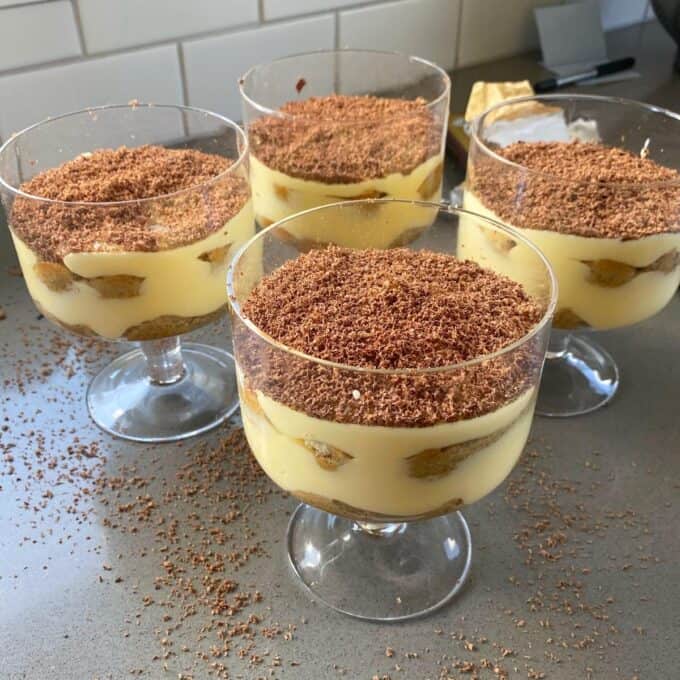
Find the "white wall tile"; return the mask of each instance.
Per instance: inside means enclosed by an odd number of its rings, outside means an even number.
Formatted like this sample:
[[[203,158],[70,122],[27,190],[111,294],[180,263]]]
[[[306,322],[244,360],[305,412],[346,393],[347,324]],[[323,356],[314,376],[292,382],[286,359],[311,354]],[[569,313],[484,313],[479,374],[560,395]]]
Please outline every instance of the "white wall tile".
[[[358,4],[367,0],[263,0],[264,20],[276,19],[320,11],[332,10]]]
[[[183,44],[185,70],[187,77],[187,90],[190,104],[218,112],[236,120],[241,120],[241,107],[237,81],[251,66],[294,53],[333,48],[334,42],[334,18],[330,14],[318,17],[268,26],[221,36],[189,41]]]
[[[139,45],[181,37],[197,33],[232,27],[258,21],[257,0],[78,0],[80,14],[87,51],[93,53]]]
[[[537,47],[539,43],[533,12],[534,7],[560,4],[558,0],[463,0],[458,60],[457,67],[463,67],[497,59],[528,51]]]
[[[456,39],[458,32],[459,0],[399,0],[399,1],[340,12],[339,41],[341,47],[368,48],[382,50],[393,50],[432,60],[445,69],[450,69],[454,66],[456,51]]]
[[[0,0],[0,8],[7,7],[15,5],[21,5],[35,2],[35,0]]]
[[[80,49],[72,7],[67,0],[58,1],[0,10],[0,71],[13,68],[80,55]]]
[[[604,30],[610,30],[638,23],[644,20],[647,12],[647,0],[600,0],[600,4],[602,19],[602,23]]]
[[[176,46],[160,47],[54,67],[0,77],[0,135],[3,139],[30,124],[46,117],[87,107],[112,103],[125,103],[135,98],[141,101],[161,103],[177,103],[182,101],[181,81]]]

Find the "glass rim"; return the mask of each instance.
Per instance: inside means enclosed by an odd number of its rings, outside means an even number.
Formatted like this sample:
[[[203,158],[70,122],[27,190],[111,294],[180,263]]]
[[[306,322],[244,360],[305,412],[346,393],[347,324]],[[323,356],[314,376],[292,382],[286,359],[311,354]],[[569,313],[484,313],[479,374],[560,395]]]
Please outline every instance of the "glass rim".
[[[666,108],[622,97],[581,94],[551,94],[527,95],[513,98],[500,102],[487,109],[472,122],[471,129],[471,136],[473,141],[484,153],[503,165],[537,177],[541,177],[564,184],[589,185],[593,184],[605,187],[642,189],[680,185],[680,179],[661,180],[650,182],[631,182],[571,179],[532,169],[519,163],[507,159],[493,150],[480,137],[480,131],[487,116],[503,108],[523,103],[535,101],[545,103],[551,101],[566,102],[571,100],[623,105],[628,106],[661,115],[680,123],[680,115],[673,112]]]
[[[251,332],[273,348],[303,360],[332,369],[371,375],[426,375],[453,371],[471,367],[487,361],[496,359],[515,350],[524,345],[541,332],[553,317],[558,298],[558,286],[555,273],[547,258],[537,246],[515,229],[492,219],[444,201],[437,203],[406,199],[382,198],[380,199],[363,199],[337,202],[315,207],[295,214],[285,218],[260,231],[241,246],[231,260],[227,272],[227,296],[230,309],[246,327]],[[526,333],[520,338],[493,353],[484,354],[465,361],[436,367],[417,368],[385,369],[350,365],[323,359],[295,349],[276,340],[264,332],[243,314],[240,303],[236,298],[234,287],[234,272],[241,259],[258,240],[263,239],[276,229],[300,217],[333,208],[394,203],[399,203],[426,208],[431,208],[451,214],[471,216],[510,236],[532,250],[543,264],[550,282],[550,299],[540,320]]]
[[[343,122],[355,120],[358,122],[365,119],[357,118],[358,119],[345,118],[341,121],[298,114],[291,114],[282,112],[278,109],[271,108],[259,103],[246,93],[246,80],[259,69],[304,57],[311,57],[319,55],[330,55],[355,54],[378,55],[404,59],[412,63],[417,63],[431,70],[442,78],[444,85],[443,91],[433,99],[426,101],[426,109],[430,110],[439,105],[442,101],[450,96],[451,86],[451,79],[446,71],[435,63],[423,58],[396,51],[353,48],[345,49],[327,49],[308,51],[282,57],[252,66],[238,79],[238,86],[241,98],[260,113],[270,116],[274,116],[282,119],[301,120],[332,120],[336,122]],[[397,119],[403,116],[395,114],[393,118]]]
[[[44,119],[28,126],[11,136],[0,147],[0,157],[9,152],[12,145],[23,136],[35,130],[51,123],[71,117],[103,111],[122,109],[133,110],[138,108],[157,109],[174,109],[184,113],[200,114],[218,120],[233,130],[240,139],[242,146],[239,156],[223,171],[206,181],[173,192],[137,199],[128,199],[120,201],[67,201],[39,196],[25,192],[9,183],[0,172],[0,190],[4,190],[18,197],[46,204],[71,207],[108,208],[143,204],[163,199],[172,198],[210,186],[229,175],[245,161],[249,151],[247,136],[241,127],[230,119],[217,113],[197,107],[173,104],[135,103],[133,104],[113,104],[80,109]]]

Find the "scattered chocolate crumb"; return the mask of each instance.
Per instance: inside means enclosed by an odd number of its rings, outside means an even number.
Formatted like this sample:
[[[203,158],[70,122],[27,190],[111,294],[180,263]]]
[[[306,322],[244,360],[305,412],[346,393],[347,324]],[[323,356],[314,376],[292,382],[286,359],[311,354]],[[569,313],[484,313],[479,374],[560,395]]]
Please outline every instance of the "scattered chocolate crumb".
[[[468,179],[468,189],[503,220],[517,227],[553,231],[580,236],[632,240],[656,234],[680,231],[680,172],[620,148],[606,146],[601,143],[573,142],[517,142],[502,148],[494,147],[496,154],[523,167],[517,168],[500,162],[479,151],[473,152]]]
[[[516,283],[478,265],[446,254],[402,249],[360,251],[332,246],[311,251],[289,261],[259,282],[243,305],[243,314],[266,335],[287,346],[315,357],[353,367],[376,369],[425,369],[449,366],[491,354],[524,337],[540,320],[545,310]],[[238,324],[235,330],[237,356],[249,386],[312,416],[343,422],[389,425],[428,425],[484,414],[517,397],[536,379],[540,356],[528,346],[471,367],[433,373],[372,373],[335,369],[284,353]]]
[[[5,320],[7,317],[7,315],[3,307],[1,305],[0,308],[0,321]]]
[[[331,95],[290,102],[283,105],[277,115],[264,116],[249,126],[249,139],[252,154],[266,166],[295,177],[327,183],[352,183],[396,173],[408,174],[431,157],[440,153],[443,121],[437,120],[424,99],[409,100],[364,96]]]
[[[60,261],[68,253],[114,250],[153,251],[172,248],[199,240],[223,227],[224,223],[240,210],[248,199],[247,182],[242,177],[231,174],[222,175],[233,162],[227,158],[190,149],[168,149],[158,146],[147,145],[134,148],[103,149],[79,156],[57,167],[41,172],[20,187],[23,192],[49,201],[17,197],[11,209],[10,224],[14,232],[46,262]],[[109,203],[127,201],[121,205],[85,205],[89,203]]]
[[[505,496],[484,503],[491,522],[503,521],[512,545],[505,555],[515,611],[499,607],[490,589],[476,583],[476,616],[450,614],[433,627],[429,647],[411,649],[417,660],[395,651],[395,658],[387,658],[379,641],[375,648],[377,669],[353,666],[342,645],[332,648],[323,661],[294,651],[309,647],[311,631],[324,621],[315,607],[310,607],[309,624],[283,644],[291,628],[274,617],[285,608],[285,598],[275,594],[279,582],[257,583],[257,560],[271,560],[278,546],[261,541],[260,523],[278,521],[284,537],[286,512],[271,503],[280,494],[262,473],[249,451],[242,429],[229,427],[193,442],[160,450],[144,447],[139,458],[73,417],[82,406],[83,375],[91,374],[119,351],[105,343],[72,337],[33,322],[32,317],[11,336],[0,334],[0,365],[4,369],[0,399],[7,409],[0,418],[0,493],[10,499],[11,520],[22,527],[15,539],[27,549],[40,544],[52,557],[60,549],[77,556],[91,552],[113,567],[112,575],[92,573],[89,587],[113,588],[124,606],[118,639],[142,643],[155,634],[157,647],[130,667],[117,668],[143,677],[244,678],[286,677],[301,665],[320,676],[337,660],[348,677],[455,679],[551,678],[557,675],[588,679],[617,677],[641,680],[635,654],[620,656],[624,633],[638,645],[664,634],[656,627],[654,573],[660,562],[653,516],[629,505],[626,494],[612,487],[622,461],[597,463],[598,451],[573,450],[567,462],[545,441],[532,442],[505,487]],[[30,587],[30,575],[15,560],[5,560],[0,569],[0,588]],[[570,475],[582,466],[585,454],[589,478],[574,482]],[[72,379],[67,388],[44,378],[52,373]],[[490,639],[483,633],[487,624],[503,632],[503,639]],[[639,596],[631,598],[617,588],[632,583]],[[269,653],[272,638],[280,641],[279,649],[287,658]],[[112,677],[117,669],[104,665],[96,678]],[[151,593],[155,603],[143,608],[142,597]],[[107,543],[95,545],[103,527]],[[74,640],[73,632],[62,630],[63,638]],[[672,491],[680,490],[680,484],[669,482]],[[482,621],[480,632],[470,619]],[[50,579],[52,568],[39,576]],[[475,673],[459,670],[475,666]],[[504,516],[493,515],[500,506]]]
[[[296,92],[299,94],[303,89],[306,86],[307,82],[305,78],[300,78],[297,82],[295,86]]]

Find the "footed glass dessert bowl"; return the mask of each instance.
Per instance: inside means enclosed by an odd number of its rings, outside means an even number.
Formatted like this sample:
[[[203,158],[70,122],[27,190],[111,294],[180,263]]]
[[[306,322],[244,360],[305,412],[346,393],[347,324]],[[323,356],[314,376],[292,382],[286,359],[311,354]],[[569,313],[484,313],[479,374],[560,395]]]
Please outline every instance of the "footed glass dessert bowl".
[[[614,396],[619,384],[619,371],[611,355],[593,340],[593,331],[622,328],[650,318],[666,305],[680,285],[680,154],[677,143],[680,132],[680,116],[669,111],[627,100],[581,95],[547,95],[509,100],[491,108],[474,122],[463,206],[514,228],[541,249],[553,266],[559,285],[559,299],[537,409],[544,416],[570,416],[590,412],[604,405]],[[468,250],[483,253],[504,273],[523,268],[522,253],[515,248],[514,239],[499,239],[494,237],[468,243]]]
[[[486,496],[502,483],[518,461],[529,433],[557,293],[552,272],[543,255],[518,232],[443,204],[382,199],[338,203],[321,207],[270,226],[252,239],[235,256],[227,276],[242,419],[249,445],[262,468],[275,483],[303,502],[292,516],[288,530],[288,557],[299,579],[315,597],[337,610],[359,618],[380,621],[404,620],[430,612],[450,600],[466,580],[471,560],[470,532],[459,509]],[[499,275],[484,256],[469,260],[459,240],[462,216],[467,230],[478,229],[516,240],[526,264],[519,276]],[[427,226],[408,247],[384,248],[385,235],[397,213]],[[297,219],[313,226],[311,246],[305,253],[279,236],[279,230],[295,229]],[[357,247],[336,244],[337,224],[344,224],[342,243],[362,243]],[[371,215],[370,238],[365,234],[365,215]]]
[[[47,120],[11,137],[0,150],[0,190],[11,234],[28,291],[40,312],[58,325],[74,333],[113,341],[137,341],[140,347],[116,359],[93,379],[86,398],[91,417],[102,429],[126,439],[151,442],[176,440],[202,432],[225,420],[238,406],[232,356],[219,348],[189,343],[183,350],[178,336],[220,319],[228,305],[224,283],[229,255],[255,233],[247,170],[247,144],[243,132],[232,122],[215,114],[184,106],[131,105],[90,109]]]
[[[333,50],[296,55],[253,67],[240,80],[244,120],[250,147],[250,169],[256,218],[261,227],[317,206],[346,200],[386,197],[432,201],[440,201],[451,81],[444,71],[428,61],[403,54],[364,50]],[[389,229],[382,231],[383,247],[405,243],[416,236],[425,225],[414,222],[395,205]],[[279,235],[306,248],[315,225],[300,218],[279,231]],[[335,225],[335,241],[343,246],[344,224]],[[371,214],[355,216],[370,229]]]

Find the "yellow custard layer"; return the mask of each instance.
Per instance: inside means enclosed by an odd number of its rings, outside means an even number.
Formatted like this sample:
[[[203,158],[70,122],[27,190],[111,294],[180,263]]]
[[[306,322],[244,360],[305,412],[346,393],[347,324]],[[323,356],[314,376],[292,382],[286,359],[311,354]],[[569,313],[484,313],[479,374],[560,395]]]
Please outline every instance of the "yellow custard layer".
[[[331,184],[292,177],[267,167],[251,154],[250,159],[250,178],[256,218],[263,227],[304,210],[345,200],[385,197],[414,200],[440,201],[443,159],[438,155],[427,160],[407,175],[396,173],[384,177],[346,184]],[[319,226],[319,215],[296,219],[294,227],[283,227],[291,231],[290,236],[299,241],[331,241],[339,246],[384,248],[395,243],[408,231],[428,226],[435,217],[426,218],[424,210],[410,211],[403,205],[381,205],[357,210],[349,219],[348,214],[340,213],[330,218],[338,223],[329,225],[329,216],[323,215],[324,224]],[[376,228],[377,210],[381,211],[380,227]]]
[[[517,230],[540,249],[551,263],[558,281],[559,298],[556,319],[559,325],[560,314],[567,310],[594,329],[609,329],[625,326],[647,319],[661,310],[670,300],[680,284],[680,266],[672,266],[680,250],[680,233],[657,234],[634,240],[586,237],[545,230],[524,229],[505,223]],[[501,240],[487,237],[488,231],[479,229],[470,218],[462,218],[458,244],[458,254],[523,282],[523,273],[532,269],[525,260],[530,256],[526,249],[509,247]],[[463,206],[468,210],[503,223],[502,219],[484,205],[476,195],[466,189]],[[668,266],[670,262],[672,271],[648,270],[656,266]]]
[[[239,374],[243,426],[250,446],[261,467],[278,486],[302,497],[321,497],[370,513],[393,517],[416,517],[436,511],[458,499],[464,504],[472,503],[489,493],[505,479],[516,463],[527,440],[532,420],[535,390],[529,389],[514,401],[493,412],[473,419],[424,427],[388,427],[338,423],[311,417],[273,400],[260,392],[247,392]],[[439,450],[453,447],[458,462],[446,466],[446,459],[435,459]],[[333,453],[330,464],[316,455],[315,451]]]
[[[178,248],[153,252],[123,252],[119,251],[75,253],[65,255],[63,262],[66,268],[78,277],[89,279],[114,276],[137,277],[142,280],[134,295],[119,298],[104,296],[102,292],[85,281],[76,279],[64,290],[52,290],[39,275],[39,258],[13,231],[12,236],[22,270],[30,295],[41,309],[65,325],[86,327],[100,336],[113,339],[119,339],[127,329],[164,316],[195,317],[211,314],[227,303],[226,270],[230,255],[255,233],[252,205],[250,198],[239,212],[225,223],[224,227],[206,238]],[[211,262],[205,254],[216,251],[221,255],[219,262]]]

